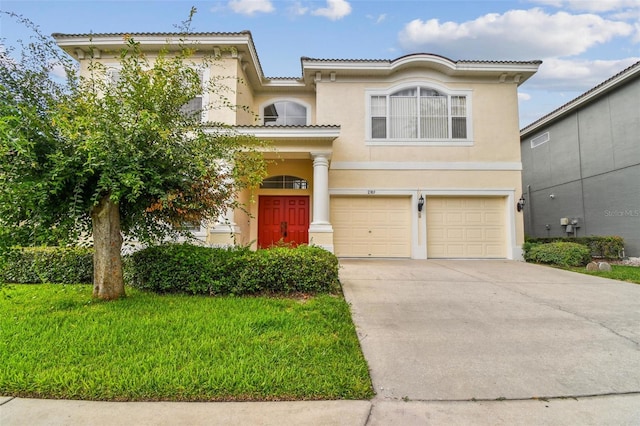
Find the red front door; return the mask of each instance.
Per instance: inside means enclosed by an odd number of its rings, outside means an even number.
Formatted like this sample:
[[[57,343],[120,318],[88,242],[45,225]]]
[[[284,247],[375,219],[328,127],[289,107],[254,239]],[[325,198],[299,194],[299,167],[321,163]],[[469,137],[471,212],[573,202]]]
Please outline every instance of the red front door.
[[[259,196],[259,202],[258,225],[258,246],[261,248],[266,248],[278,242],[290,243],[295,245],[308,243],[309,215],[309,196]]]

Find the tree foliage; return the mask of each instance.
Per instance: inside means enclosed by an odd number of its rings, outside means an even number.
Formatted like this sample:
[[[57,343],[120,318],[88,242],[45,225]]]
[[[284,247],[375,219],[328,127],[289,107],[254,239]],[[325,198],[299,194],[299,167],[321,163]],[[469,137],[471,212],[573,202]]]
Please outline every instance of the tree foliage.
[[[150,57],[133,37],[125,36],[119,58],[118,78],[98,60],[89,59],[86,72],[80,77],[73,61],[57,48],[52,39],[42,36],[33,25],[37,40],[31,43],[20,60],[13,59],[9,51],[0,52],[0,96],[0,216],[15,239],[27,231],[32,243],[39,243],[40,234],[50,238],[53,230],[65,240],[78,241],[92,235],[97,239],[96,222],[105,208],[115,208],[115,216],[109,216],[108,227],[120,227],[124,236],[146,242],[159,241],[184,232],[183,223],[214,220],[235,204],[234,195],[244,188],[259,184],[264,175],[265,165],[259,152],[262,144],[253,137],[236,134],[231,127],[219,122],[202,123],[202,111],[192,111],[185,107],[191,99],[205,92],[224,100],[227,88],[222,77],[215,76],[203,84],[200,75],[204,68],[215,70],[216,58],[200,54],[195,46],[186,46],[193,9],[181,37]],[[51,76],[52,65],[65,70],[65,82]],[[224,101],[215,108],[236,108]],[[109,238],[117,245],[117,238],[100,234],[100,238]],[[96,242],[96,257],[101,254]]]

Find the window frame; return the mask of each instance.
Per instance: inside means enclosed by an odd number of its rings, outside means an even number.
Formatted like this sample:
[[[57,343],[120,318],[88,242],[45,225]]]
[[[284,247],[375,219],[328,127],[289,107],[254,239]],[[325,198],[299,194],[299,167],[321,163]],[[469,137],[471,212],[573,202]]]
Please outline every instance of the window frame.
[[[195,96],[193,99],[200,98],[201,104],[201,122],[206,124],[209,108],[210,94],[207,88],[209,86],[210,74],[210,67],[206,66],[203,64],[197,64],[191,67],[199,73],[201,78],[201,93]],[[106,71],[106,78],[109,85],[118,81],[114,79],[114,74],[118,74],[118,80],[122,67],[120,63],[106,63],[104,64]]]
[[[260,120],[263,126],[267,127],[276,126],[296,126],[294,125],[269,125],[265,124],[265,120],[264,109],[268,106],[274,104],[278,102],[289,102],[297,104],[305,108],[306,110],[305,122],[304,126],[307,126],[311,124],[311,105],[308,103],[295,98],[290,98],[278,98],[270,99],[264,102],[259,106],[260,116]]]
[[[365,89],[365,117],[366,127],[365,144],[373,146],[473,146],[472,89],[450,89],[431,82],[413,81],[383,89]],[[466,110],[466,138],[454,138],[450,136],[446,138],[392,138],[388,137],[391,125],[390,112],[391,108],[390,101],[391,95],[402,91],[419,88],[418,87],[434,90],[447,97],[448,121],[448,134],[452,134],[453,120],[456,116],[452,114],[453,105],[451,99],[457,97],[464,97]],[[373,97],[384,97],[386,101],[385,108],[385,125],[387,138],[374,138],[372,134],[373,121],[372,108],[372,101]],[[420,121],[419,108],[420,96],[416,90],[417,114],[415,119]]]
[[[196,66],[191,66],[200,74],[201,82],[201,93],[197,95],[192,99],[200,98],[201,106],[200,110],[201,118],[201,123],[207,123],[208,109],[210,95],[207,88],[209,84],[210,74],[210,68],[201,64],[196,64]]]
[[[308,180],[298,176],[285,174],[283,175],[275,175],[267,177],[261,182],[259,189],[264,190],[280,190],[284,189],[293,190],[306,190],[310,189],[310,185]],[[269,185],[265,186],[264,185],[266,181]],[[279,184],[277,186],[273,184]]]

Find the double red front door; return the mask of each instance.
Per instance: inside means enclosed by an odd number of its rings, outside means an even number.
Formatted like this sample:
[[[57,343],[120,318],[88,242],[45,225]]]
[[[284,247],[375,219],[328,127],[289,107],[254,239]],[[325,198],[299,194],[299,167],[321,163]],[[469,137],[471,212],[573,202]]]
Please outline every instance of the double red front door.
[[[295,245],[308,243],[309,216],[309,196],[260,196],[259,201],[258,224],[258,247],[265,248],[279,242],[290,243]]]

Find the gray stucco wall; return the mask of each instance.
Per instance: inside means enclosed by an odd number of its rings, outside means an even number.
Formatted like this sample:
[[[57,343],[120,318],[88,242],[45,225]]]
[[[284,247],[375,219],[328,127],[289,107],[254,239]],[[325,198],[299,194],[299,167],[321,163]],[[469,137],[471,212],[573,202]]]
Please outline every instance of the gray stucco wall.
[[[640,256],[640,78],[636,78],[606,95],[526,137],[521,142],[523,169],[523,187],[527,204],[525,208],[525,231],[527,235],[539,237],[567,235],[560,223],[561,217],[580,218],[577,236],[596,235],[619,235],[625,239],[626,252],[627,256]],[[530,140],[545,133],[549,132],[549,141],[532,149]]]

